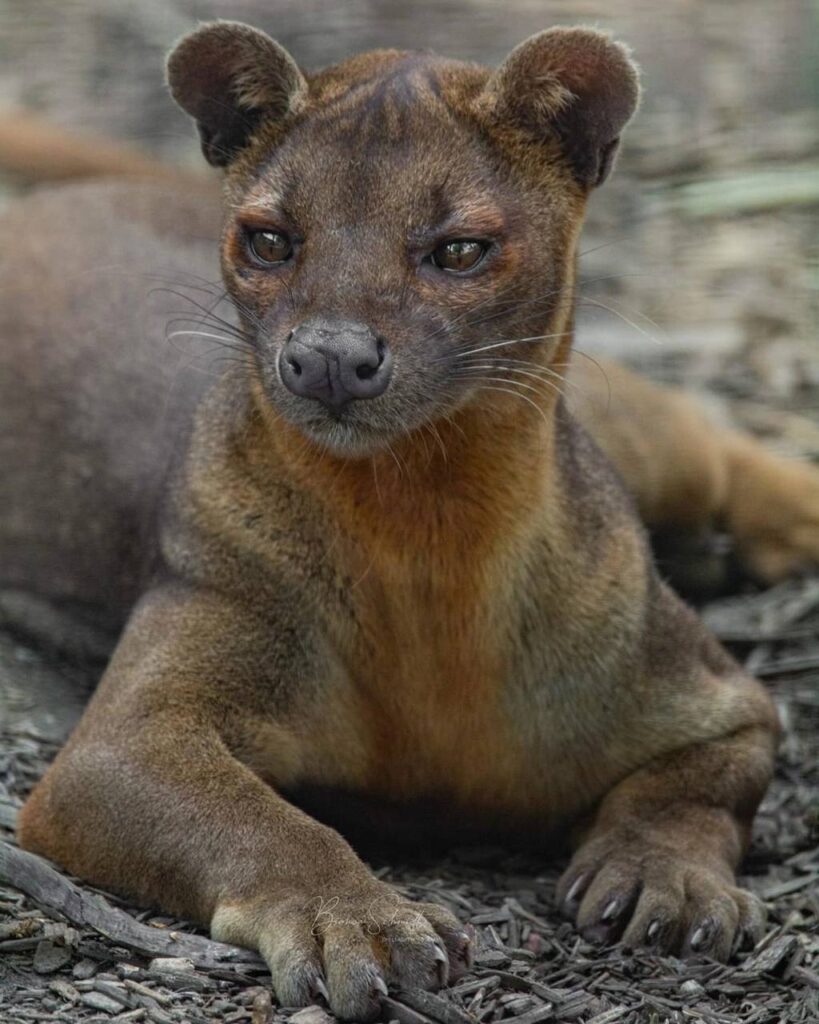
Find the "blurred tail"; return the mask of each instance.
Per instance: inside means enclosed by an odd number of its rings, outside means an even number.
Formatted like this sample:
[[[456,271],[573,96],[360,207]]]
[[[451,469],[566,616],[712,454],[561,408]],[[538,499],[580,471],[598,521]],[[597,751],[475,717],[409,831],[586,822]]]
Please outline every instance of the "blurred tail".
[[[126,144],[63,131],[52,123],[28,111],[6,109],[0,111],[0,171],[29,182],[51,182],[99,177],[114,177],[188,184],[198,188],[213,189],[212,179],[169,166],[147,156]]]

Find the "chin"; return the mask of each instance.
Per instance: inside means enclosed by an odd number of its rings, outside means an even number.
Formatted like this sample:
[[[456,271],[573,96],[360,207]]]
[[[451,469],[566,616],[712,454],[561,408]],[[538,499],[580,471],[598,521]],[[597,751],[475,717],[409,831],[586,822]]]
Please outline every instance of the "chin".
[[[279,414],[307,440],[319,448],[338,458],[363,459],[388,451],[390,445],[406,439],[450,410],[437,407],[385,408],[369,410],[363,403],[359,406],[355,403],[350,407],[335,413],[325,409],[307,408],[300,404],[294,407],[291,403],[276,403]]]
[[[342,418],[328,417],[319,421],[293,424],[307,439],[322,449],[339,458],[358,459],[368,458],[386,449],[391,439],[399,433],[359,423]]]

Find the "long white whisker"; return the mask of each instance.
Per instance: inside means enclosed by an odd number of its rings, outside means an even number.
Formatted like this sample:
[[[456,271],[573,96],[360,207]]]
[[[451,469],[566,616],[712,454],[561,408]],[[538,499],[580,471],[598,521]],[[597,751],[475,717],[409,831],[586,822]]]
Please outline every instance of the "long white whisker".
[[[539,395],[543,393],[536,387],[521,381],[513,380],[506,377],[492,377],[483,375],[474,377],[467,374],[467,375],[456,376],[455,379],[470,381],[470,380],[485,381],[508,384],[513,387],[522,388]],[[562,397],[563,391],[551,382],[545,380],[540,382],[548,387],[558,395]]]
[[[542,303],[556,296],[561,296],[557,301],[562,301],[563,294],[574,287],[578,287],[572,282],[565,282],[560,286],[540,295],[525,299],[507,301],[501,309],[492,312],[487,316],[472,322],[470,326],[480,326],[509,312],[511,308],[521,308],[538,303]],[[613,274],[600,275],[580,283],[580,287],[585,287],[589,285],[603,281],[631,276],[642,276],[615,273]]]
[[[575,384],[559,374],[549,372],[546,368],[541,368],[543,372],[537,372],[517,367],[509,367],[495,363],[484,364],[466,364],[466,369],[470,370],[479,370],[483,369],[488,370],[504,371],[518,374],[541,381],[543,383],[556,388],[552,381],[556,380],[559,381],[569,387],[578,388]]]
[[[229,342],[235,340],[235,336],[229,335],[222,335],[189,329],[185,330],[178,329],[171,332],[167,335],[167,341],[179,336],[194,336],[204,338],[209,338],[225,342]]]
[[[396,465],[399,473],[399,477],[403,478],[404,474],[403,468],[395,452],[390,444],[386,442],[386,448]]]
[[[434,362],[440,362],[445,360],[456,361],[471,355],[475,355],[483,352],[509,345],[517,344],[566,336],[567,331],[535,336],[530,336],[519,338],[512,338],[502,339],[493,343],[468,349],[445,356],[433,361]]]
[[[478,384],[478,390],[490,390],[508,394],[521,399],[525,401],[529,404],[536,410],[543,420],[545,425],[549,427],[549,422],[543,409],[536,404],[531,398],[517,391],[507,388],[501,388],[490,385]]]
[[[512,372],[529,373],[538,376],[544,375],[562,382],[571,387],[578,387],[569,378],[555,371],[555,366],[567,367],[571,363],[552,364],[547,366],[530,360],[524,360],[509,356],[490,357],[490,362],[485,364],[486,368],[496,368],[502,370],[508,370]],[[467,359],[458,363],[458,368],[482,365],[471,359]]]
[[[426,425],[435,439],[441,451],[444,463],[448,462],[447,452],[445,444],[434,422],[428,422]]]
[[[607,310],[619,318],[653,343],[660,346],[664,343],[661,340],[644,329],[615,308],[599,300],[593,299],[587,297],[583,297],[578,300],[578,305],[589,304]],[[659,331],[661,328],[646,317]]]

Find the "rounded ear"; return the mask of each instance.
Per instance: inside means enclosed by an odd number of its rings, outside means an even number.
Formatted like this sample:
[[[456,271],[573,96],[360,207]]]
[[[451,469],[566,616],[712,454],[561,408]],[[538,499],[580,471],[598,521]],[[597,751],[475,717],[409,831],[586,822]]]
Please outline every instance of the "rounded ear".
[[[284,119],[299,108],[308,93],[306,80],[288,52],[263,32],[238,22],[218,21],[205,24],[181,39],[170,53],[167,62],[167,81],[173,97],[180,107],[196,120],[206,160],[216,166],[226,166],[248,141],[262,116]]]
[[[636,109],[639,99],[638,71],[626,48],[603,33],[591,29],[557,27],[542,32],[521,43],[489,78],[482,98],[495,117],[509,122],[539,138],[557,136],[578,181],[589,189],[602,183],[610,171],[621,133]]]

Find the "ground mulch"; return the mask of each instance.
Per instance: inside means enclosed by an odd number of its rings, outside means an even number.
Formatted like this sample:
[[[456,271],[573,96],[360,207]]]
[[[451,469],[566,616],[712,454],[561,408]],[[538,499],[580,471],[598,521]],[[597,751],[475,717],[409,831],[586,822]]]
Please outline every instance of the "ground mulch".
[[[686,962],[614,946],[603,950],[588,945],[554,911],[554,890],[561,867],[498,849],[468,848],[430,865],[378,865],[378,873],[414,897],[441,902],[474,927],[479,941],[473,971],[442,994],[390,992],[381,1019],[406,1024],[470,1024],[564,1022],[583,1024],[794,1024],[819,1020],[819,580],[808,579],[710,604],[703,611],[711,626],[749,667],[771,687],[785,731],[774,780],[757,819],[753,847],[743,867],[743,882],[764,898],[770,913],[767,933],[755,949],[723,965],[702,957]],[[298,1024],[328,1024],[330,1018],[321,1006],[299,1011],[275,1005],[264,966],[251,958],[215,963],[195,950],[188,959],[154,956],[165,940],[171,950],[195,931],[190,924],[126,906],[115,897],[81,885],[82,899],[113,913],[124,909],[130,922],[146,924],[157,939],[148,951],[143,939],[109,939],[92,927],[76,927],[9,886],[0,883],[0,1022],[116,1022],[262,1024],[291,1020]],[[27,730],[0,732],[0,834],[12,843],[16,808],[55,752],[56,744]],[[16,644],[23,663],[41,656]]]

